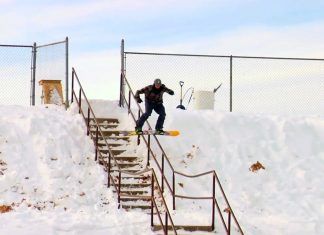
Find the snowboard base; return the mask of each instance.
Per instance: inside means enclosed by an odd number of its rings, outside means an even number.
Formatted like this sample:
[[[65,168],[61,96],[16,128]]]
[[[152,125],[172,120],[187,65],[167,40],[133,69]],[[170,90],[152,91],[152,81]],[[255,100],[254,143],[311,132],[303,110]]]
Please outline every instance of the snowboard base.
[[[181,133],[177,130],[164,131],[164,133],[162,134],[157,133],[157,131],[153,130],[143,130],[143,133],[139,134],[138,134],[134,131],[120,131],[120,135],[121,134],[125,136],[129,136],[142,135],[155,135],[172,136],[177,136]]]

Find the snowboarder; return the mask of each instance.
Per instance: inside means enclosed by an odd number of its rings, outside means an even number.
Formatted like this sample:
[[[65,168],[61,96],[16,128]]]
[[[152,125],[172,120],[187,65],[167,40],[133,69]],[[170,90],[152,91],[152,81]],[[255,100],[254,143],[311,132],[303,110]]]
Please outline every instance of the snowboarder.
[[[165,112],[165,108],[163,104],[163,93],[166,92],[171,95],[174,95],[174,91],[168,88],[163,84],[159,78],[157,78],[156,80],[155,78],[153,85],[149,85],[141,89],[136,92],[135,97],[138,103],[142,103],[142,99],[140,98],[140,94],[145,94],[145,111],[137,121],[136,124],[135,131],[138,135],[143,133],[142,128],[145,122],[151,114],[153,110],[158,114],[159,114],[159,116],[157,120],[155,128],[158,134],[164,134],[163,126],[166,114]]]

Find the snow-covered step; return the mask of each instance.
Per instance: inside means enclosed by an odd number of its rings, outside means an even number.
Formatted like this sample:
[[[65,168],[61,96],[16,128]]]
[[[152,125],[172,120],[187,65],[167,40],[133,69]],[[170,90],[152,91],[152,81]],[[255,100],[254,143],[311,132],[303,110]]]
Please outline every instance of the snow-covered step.
[[[96,119],[98,124],[104,125],[105,124],[119,124],[119,120],[115,118],[108,118],[102,117],[98,118],[98,116]],[[94,125],[95,123],[94,119],[92,118],[90,118],[90,125]],[[88,121],[87,117],[86,120],[87,121]]]
[[[114,129],[118,127],[119,124],[113,123],[104,124],[106,123],[101,123],[97,125],[100,127],[100,130]],[[90,130],[92,131],[96,131],[96,128],[97,126],[94,122],[90,124]]]
[[[121,189],[121,194],[126,197],[130,195],[149,195],[150,191],[146,190],[136,189]],[[113,192],[116,192],[114,189]]]
[[[174,225],[174,226],[176,230],[181,230],[177,233],[180,234],[193,234],[189,232],[199,231],[199,233],[194,233],[195,235],[213,234],[215,234],[215,231],[212,231],[212,227],[207,225],[208,226],[198,225]],[[153,231],[156,231],[158,234],[160,230],[161,232],[162,230],[162,226],[160,225],[154,225],[153,227]],[[173,232],[172,226],[168,225],[168,229],[170,232],[170,234],[173,234],[172,230]]]
[[[114,155],[118,155],[127,151],[126,149],[111,149],[111,151]],[[109,152],[107,148],[103,148],[99,149],[100,152],[104,154],[108,154],[108,152]]]

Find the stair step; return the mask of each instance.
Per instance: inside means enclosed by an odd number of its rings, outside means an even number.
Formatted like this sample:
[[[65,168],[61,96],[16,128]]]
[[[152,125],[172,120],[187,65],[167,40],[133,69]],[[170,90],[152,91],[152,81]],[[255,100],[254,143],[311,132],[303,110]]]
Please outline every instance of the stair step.
[[[130,163],[132,162],[128,163],[122,162],[118,162],[119,167],[123,169],[124,171],[124,168],[129,168],[137,166],[139,166],[139,164],[137,163]],[[114,163],[113,166],[115,165]]]
[[[119,124],[111,123],[106,123],[108,124],[102,123],[98,123],[98,127],[99,126],[101,130],[111,128],[117,128]],[[96,129],[97,125],[93,122],[91,123],[90,124],[90,130],[92,131],[96,131]]]
[[[109,136],[113,135],[118,136],[120,135],[120,131],[114,130],[103,130],[102,128],[101,132],[103,135],[104,136]],[[94,133],[97,131],[95,130],[91,130],[92,133]]]
[[[139,161],[140,163],[142,159],[136,156],[123,156],[117,155],[113,157],[115,158],[114,159],[121,163],[126,162],[124,163]],[[108,156],[109,155],[102,155],[102,159],[105,159],[107,162]]]
[[[127,161],[132,162],[139,159],[137,156],[114,156],[114,158],[118,161]]]
[[[139,209],[146,210],[151,209],[151,205],[135,205],[137,204],[131,205],[123,205],[122,203],[121,207],[125,209]]]
[[[141,201],[150,202],[151,200],[149,198],[145,199],[142,198],[128,197],[121,196],[120,200],[126,202],[132,201],[130,202],[137,201]]]
[[[129,140],[129,137],[127,136],[106,136],[104,137],[108,140]],[[98,137],[98,139],[102,139],[102,137]]]
[[[128,142],[124,143],[109,143],[107,144],[111,147],[118,147],[128,145]],[[98,146],[101,147],[107,146],[106,145],[106,143],[104,142],[98,142]]]
[[[147,182],[147,181],[151,180],[151,176],[145,176],[141,175],[137,176],[123,175],[122,176],[122,180],[125,179],[137,179],[142,180]]]
[[[119,124],[119,120],[116,118],[99,118],[97,117],[96,119],[99,124],[106,123],[104,122],[110,123],[114,123]],[[93,123],[94,123],[94,119],[92,118],[90,118],[90,124]],[[88,120],[86,117],[86,121]]]
[[[121,193],[125,195],[123,196],[132,195],[145,195],[147,194],[148,196],[149,191],[139,190],[121,190]],[[113,192],[116,192],[114,189]]]
[[[213,231],[211,226],[197,225],[176,225],[174,226],[176,230],[183,230],[192,232],[193,231],[198,231],[211,232]],[[153,231],[157,231],[162,230],[162,226],[160,225],[153,225]],[[172,226],[169,225],[168,228],[168,230],[173,230]]]
[[[126,170],[131,173],[136,173],[142,170],[143,169],[123,169],[121,170]],[[118,169],[114,168],[110,170],[112,171],[110,172],[118,172]],[[126,173],[122,173],[122,174],[123,179],[126,175]],[[104,169],[105,171],[107,170],[105,169]]]
[[[130,189],[137,188],[142,188],[149,187],[152,185],[149,183],[123,183],[122,181],[121,188],[132,188]],[[114,182],[117,184],[118,184],[118,182]]]
[[[111,151],[114,155],[118,155],[125,152],[127,150],[125,149],[111,149]],[[100,152],[104,154],[108,154],[109,150],[108,152],[108,149],[99,149]]]

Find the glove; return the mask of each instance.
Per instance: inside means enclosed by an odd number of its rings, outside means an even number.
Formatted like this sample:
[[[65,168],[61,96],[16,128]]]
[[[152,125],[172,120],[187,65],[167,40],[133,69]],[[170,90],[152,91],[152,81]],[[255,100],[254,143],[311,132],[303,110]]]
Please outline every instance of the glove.
[[[169,93],[170,95],[174,95],[174,91],[171,90]]]
[[[139,97],[136,99],[138,103],[142,103],[144,101]]]

